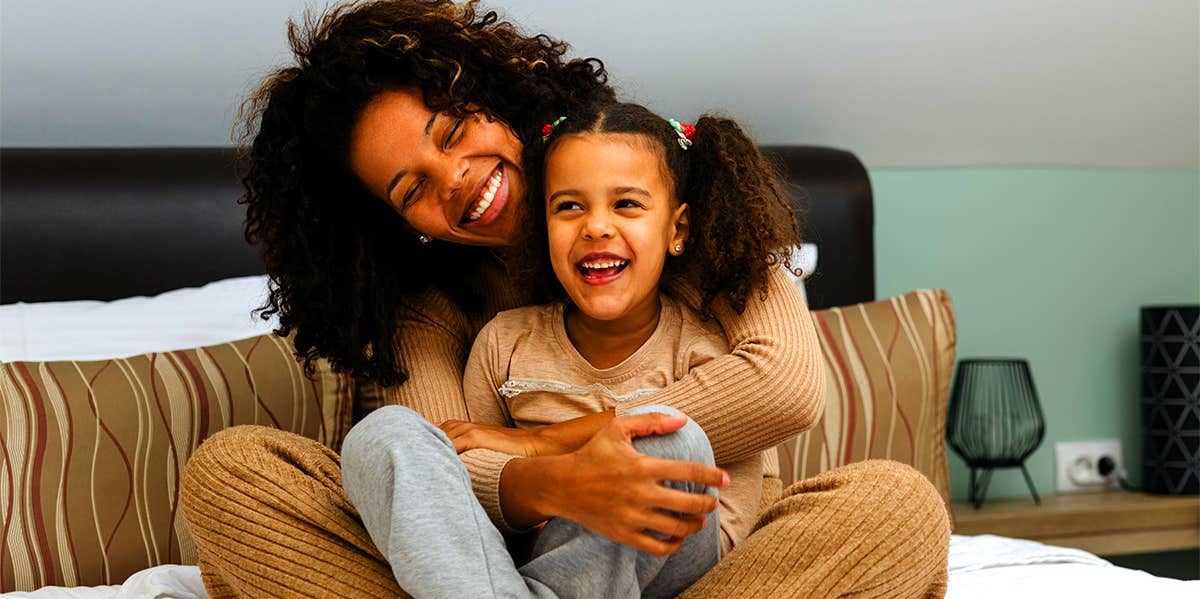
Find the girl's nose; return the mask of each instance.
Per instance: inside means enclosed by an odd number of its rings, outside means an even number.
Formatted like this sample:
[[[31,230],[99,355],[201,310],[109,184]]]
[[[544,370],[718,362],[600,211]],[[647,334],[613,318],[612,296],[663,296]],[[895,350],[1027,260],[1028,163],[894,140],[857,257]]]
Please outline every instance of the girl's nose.
[[[582,233],[584,239],[591,240],[607,239],[613,237],[614,233],[611,220],[606,213],[599,211],[595,211],[587,216]]]

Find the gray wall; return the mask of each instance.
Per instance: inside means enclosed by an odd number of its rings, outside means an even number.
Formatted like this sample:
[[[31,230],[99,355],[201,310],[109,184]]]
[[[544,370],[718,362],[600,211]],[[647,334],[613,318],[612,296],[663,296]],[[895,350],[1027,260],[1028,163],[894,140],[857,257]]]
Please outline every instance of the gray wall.
[[[655,1],[623,0],[491,0],[528,30],[543,30],[573,42],[577,54],[603,57],[626,95],[685,120],[706,109],[721,109],[745,121],[762,142],[827,144],[854,149],[870,167],[1008,164],[1051,164],[1119,166],[1189,166],[1200,162],[1200,10],[1195,0],[927,0],[856,2],[828,0],[732,2],[723,0]],[[301,0],[208,0],[204,2],[1,0],[0,144],[15,146],[225,145],[239,100],[270,67],[286,60],[283,21],[304,11]]]

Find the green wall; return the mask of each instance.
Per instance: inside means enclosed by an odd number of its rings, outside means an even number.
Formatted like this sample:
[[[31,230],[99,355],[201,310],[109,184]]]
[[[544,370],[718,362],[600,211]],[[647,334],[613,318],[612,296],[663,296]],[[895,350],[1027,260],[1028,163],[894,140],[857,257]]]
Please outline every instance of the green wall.
[[[871,170],[876,212],[877,296],[886,297],[917,288],[945,288],[950,292],[956,315],[959,357],[1012,356],[1028,358],[1046,417],[1046,438],[1027,464],[1040,493],[1056,492],[1054,442],[1119,438],[1133,483],[1140,483],[1140,415],[1138,409],[1138,309],[1145,304],[1200,302],[1200,170],[1009,167]],[[1028,494],[1018,469],[996,471],[988,497],[1020,496]],[[961,458],[948,449],[953,497],[966,499],[968,470]]]

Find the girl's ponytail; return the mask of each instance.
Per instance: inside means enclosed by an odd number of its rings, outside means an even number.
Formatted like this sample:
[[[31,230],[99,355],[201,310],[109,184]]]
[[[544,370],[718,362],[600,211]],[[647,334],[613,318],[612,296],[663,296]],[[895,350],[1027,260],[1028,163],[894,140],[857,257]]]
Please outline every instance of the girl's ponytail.
[[[696,122],[693,142],[686,151],[688,163],[686,182],[681,197],[689,204],[690,230],[686,259],[688,272],[698,284],[702,295],[701,305],[707,313],[717,293],[723,293],[735,310],[742,312],[755,286],[765,296],[768,271],[776,264],[792,270],[789,259],[791,246],[800,244],[800,226],[793,211],[787,202],[775,170],[736,122],[727,118],[705,115]]]

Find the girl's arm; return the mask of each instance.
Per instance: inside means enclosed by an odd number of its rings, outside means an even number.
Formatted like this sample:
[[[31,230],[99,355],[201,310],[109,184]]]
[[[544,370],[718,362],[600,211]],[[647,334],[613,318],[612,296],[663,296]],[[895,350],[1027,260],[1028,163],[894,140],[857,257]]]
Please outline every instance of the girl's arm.
[[[438,424],[453,442],[456,450],[461,454],[470,450],[485,448],[513,455],[528,457],[564,454],[582,445],[586,439],[568,447],[555,441],[552,436],[539,434],[544,427],[529,429],[516,428],[506,402],[498,390],[508,378],[509,364],[518,338],[522,337],[527,325],[526,318],[518,311],[501,313],[485,325],[476,338],[466,364],[462,384],[469,421],[451,420]],[[591,429],[592,435],[600,427]]]
[[[405,307],[406,314],[399,333],[401,346],[400,361],[409,378],[405,382],[381,390],[385,403],[408,406],[435,425],[450,421],[469,421],[470,417],[463,390],[464,369],[473,336],[469,320],[453,300],[440,291],[430,290]],[[501,477],[506,465],[517,455],[479,448],[459,455],[467,468],[476,496],[498,528],[509,532],[522,526],[506,526],[500,499]],[[528,497],[516,501],[528,501]]]

